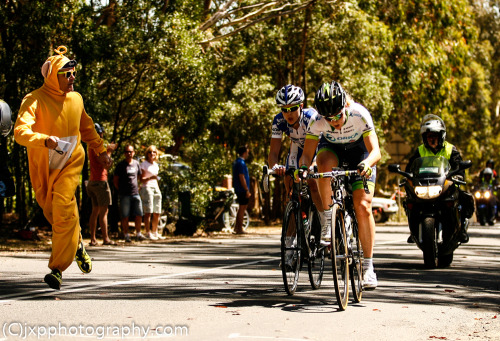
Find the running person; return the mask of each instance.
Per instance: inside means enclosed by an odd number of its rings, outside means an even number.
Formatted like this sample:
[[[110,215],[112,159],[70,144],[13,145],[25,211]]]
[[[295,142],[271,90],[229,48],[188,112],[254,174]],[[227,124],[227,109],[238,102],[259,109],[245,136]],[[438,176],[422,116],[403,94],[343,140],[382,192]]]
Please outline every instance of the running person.
[[[371,115],[365,107],[355,102],[348,96],[339,83],[332,80],[332,84],[324,83],[318,90],[315,97],[315,104],[319,114],[309,125],[303,154],[300,160],[301,169],[306,169],[311,163],[317,147],[318,152],[316,160],[319,172],[326,172],[331,171],[333,167],[345,166],[349,169],[360,169],[360,176],[351,180],[355,212],[359,228],[359,236],[363,251],[365,256],[363,266],[365,270],[363,284],[364,289],[375,289],[377,285],[377,277],[374,271],[372,258],[375,236],[375,224],[371,207],[375,184],[376,172],[375,166],[381,157],[378,140]],[[330,206],[332,202],[332,192],[329,178],[319,179],[319,188],[323,204],[324,211],[322,221],[322,243],[331,239],[329,234],[332,212]],[[369,194],[365,193],[361,176],[365,176],[368,180]]]
[[[270,151],[268,157],[268,164],[278,175],[283,176],[286,170],[290,168],[298,169],[298,163],[303,151],[307,129],[309,122],[317,116],[316,110],[312,108],[303,108],[303,102],[305,98],[303,90],[299,87],[292,85],[286,85],[277,92],[276,102],[282,111],[273,118],[272,129],[272,134],[270,144]],[[279,166],[279,153],[281,148],[283,135],[290,136],[291,143],[285,166]],[[308,183],[313,201],[319,211],[323,211],[323,207],[316,180],[309,179]],[[290,193],[290,186],[289,181],[285,181],[286,192]]]

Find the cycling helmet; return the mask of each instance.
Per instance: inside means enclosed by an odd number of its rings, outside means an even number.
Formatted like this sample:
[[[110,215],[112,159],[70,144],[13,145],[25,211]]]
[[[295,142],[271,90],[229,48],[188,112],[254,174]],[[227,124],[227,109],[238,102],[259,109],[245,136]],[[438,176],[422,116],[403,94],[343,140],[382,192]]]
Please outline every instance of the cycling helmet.
[[[8,135],[12,127],[12,115],[11,110],[8,104],[2,100],[0,100],[0,134],[5,137]]]
[[[316,93],[315,98],[315,105],[319,114],[323,116],[328,117],[336,115],[345,107],[346,103],[346,93],[338,82],[333,81],[329,84],[325,83],[321,86]]]
[[[438,116],[431,114],[427,114],[429,115],[425,115],[422,121],[420,129],[420,133],[422,137],[424,145],[428,148],[430,148],[427,141],[427,133],[438,133],[439,135],[438,145],[438,149],[442,149],[446,136],[446,128],[443,120]]]
[[[94,123],[95,129],[98,134],[104,133],[104,130],[102,126],[98,123]]]
[[[290,105],[299,104],[303,102],[305,98],[304,92],[300,87],[289,84],[280,89],[277,93],[276,98],[276,104],[280,107]]]

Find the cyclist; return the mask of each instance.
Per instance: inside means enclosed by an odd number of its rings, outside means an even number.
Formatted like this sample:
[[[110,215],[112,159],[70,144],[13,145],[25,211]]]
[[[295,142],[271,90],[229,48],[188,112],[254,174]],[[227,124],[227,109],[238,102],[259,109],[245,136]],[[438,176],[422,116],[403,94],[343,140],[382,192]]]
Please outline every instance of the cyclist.
[[[375,236],[375,223],[372,213],[371,205],[375,186],[376,170],[375,166],[381,157],[378,140],[371,115],[366,108],[352,100],[337,81],[329,83],[324,83],[318,90],[315,97],[315,105],[318,111],[319,115],[309,123],[303,154],[299,162],[302,173],[307,169],[317,148],[317,163],[319,172],[329,172],[334,167],[342,166],[351,169],[359,169],[361,174],[351,180],[355,213],[358,221],[360,242],[365,256],[363,266],[365,270],[363,284],[363,289],[375,289],[377,285],[377,277],[374,271],[372,258]],[[331,238],[330,234],[332,194],[329,178],[319,179],[319,188],[324,208],[322,222],[322,242],[327,242]],[[367,177],[370,194],[365,193],[361,176]]]
[[[457,169],[462,158],[460,153],[454,145],[446,141],[446,128],[443,120],[438,116],[432,114],[424,115],[421,123],[420,132],[423,142],[409,159],[406,169],[408,172],[414,160],[420,157],[433,156],[442,156],[449,160],[452,169]],[[462,207],[461,216],[461,242],[466,243],[470,240],[467,233],[468,221],[474,211],[474,201],[471,194],[459,189],[459,200]],[[459,173],[463,179],[465,175],[464,171]],[[409,243],[413,242],[411,236],[408,240]]]
[[[268,164],[278,175],[283,176],[288,168],[298,168],[298,161],[302,155],[308,123],[318,114],[314,108],[305,108],[303,103],[305,98],[303,90],[297,86],[288,84],[284,86],[276,94],[276,102],[282,111],[273,118],[272,129],[272,134],[270,142],[270,151],[268,157]],[[278,164],[283,135],[290,136],[291,143],[286,162],[286,166],[281,166]],[[313,201],[320,212],[323,207],[316,180],[309,179],[308,183]],[[290,193],[290,181],[285,181],[286,192]]]

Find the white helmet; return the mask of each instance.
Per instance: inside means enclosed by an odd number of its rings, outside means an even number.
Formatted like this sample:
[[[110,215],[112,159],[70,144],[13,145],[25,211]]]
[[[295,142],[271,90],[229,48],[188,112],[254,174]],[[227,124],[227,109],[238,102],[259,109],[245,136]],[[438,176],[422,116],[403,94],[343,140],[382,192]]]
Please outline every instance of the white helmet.
[[[438,116],[432,114],[428,114],[423,117],[420,128],[420,133],[422,137],[424,145],[429,148],[426,136],[429,132],[439,133],[438,149],[442,149],[443,145],[446,138],[446,128],[443,120]]]
[[[303,102],[305,98],[304,92],[300,87],[289,84],[280,89],[277,93],[276,98],[276,104],[280,107],[290,105],[299,104]]]
[[[11,110],[8,104],[2,100],[0,100],[0,134],[5,137],[8,135],[12,127],[12,115]]]

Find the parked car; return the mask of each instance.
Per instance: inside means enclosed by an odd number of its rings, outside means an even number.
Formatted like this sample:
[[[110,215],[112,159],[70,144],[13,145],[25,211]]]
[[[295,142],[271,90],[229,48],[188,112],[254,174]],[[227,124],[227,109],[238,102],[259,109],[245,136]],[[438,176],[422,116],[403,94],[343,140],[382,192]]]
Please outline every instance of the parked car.
[[[381,223],[385,222],[389,219],[391,215],[395,214],[399,208],[396,201],[392,199],[378,197],[374,197],[372,201],[372,210],[374,218],[376,223]]]

